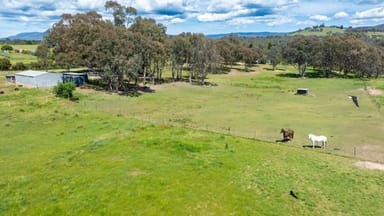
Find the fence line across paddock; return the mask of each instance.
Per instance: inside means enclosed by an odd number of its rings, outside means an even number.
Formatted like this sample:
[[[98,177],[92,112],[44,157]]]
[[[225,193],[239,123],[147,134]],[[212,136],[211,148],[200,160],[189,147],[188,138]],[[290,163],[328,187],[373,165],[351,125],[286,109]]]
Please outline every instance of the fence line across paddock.
[[[281,134],[279,134],[280,128],[276,128],[276,135],[275,139],[270,139],[270,137],[261,137],[257,130],[243,131],[245,130],[236,130],[236,127],[229,125],[223,125],[217,126],[210,124],[197,125],[192,123],[189,119],[159,119],[149,114],[143,116],[142,112],[138,114],[136,113],[125,112],[123,108],[113,108],[110,106],[104,106],[95,104],[94,108],[98,111],[102,111],[110,113],[114,113],[118,115],[135,118],[146,122],[158,124],[160,125],[181,127],[189,129],[194,129],[217,133],[237,136],[245,138],[255,139],[263,141],[267,141],[274,142],[278,139],[281,138]],[[356,145],[350,147],[340,146],[336,143],[332,143],[332,137],[328,142],[325,150],[317,148],[316,151],[324,151],[343,156],[352,157],[357,159],[374,161],[384,163],[384,148],[381,152],[376,149],[369,149]],[[293,141],[285,142],[284,145],[287,145],[299,147],[303,147],[311,145],[310,141],[308,139],[307,134],[303,134],[302,143],[296,143],[292,145],[297,139],[296,135]],[[87,102],[83,102],[87,106]]]

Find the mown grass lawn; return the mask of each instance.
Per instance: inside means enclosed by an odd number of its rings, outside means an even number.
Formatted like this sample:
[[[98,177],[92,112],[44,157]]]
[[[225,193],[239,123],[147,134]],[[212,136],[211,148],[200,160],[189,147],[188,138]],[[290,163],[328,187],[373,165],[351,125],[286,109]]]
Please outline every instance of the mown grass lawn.
[[[81,101],[77,103],[55,98],[48,89],[16,89],[1,82],[0,88],[5,92],[0,97],[0,215],[7,215],[384,215],[382,205],[384,198],[382,191],[384,176],[382,172],[362,169],[353,166],[357,159],[337,156],[327,151],[298,148],[294,145],[281,144],[236,136],[232,130],[229,134],[173,126],[167,121],[148,121],[136,112],[136,116],[102,111],[100,101],[107,100],[120,101],[120,111],[134,109],[134,105],[125,103],[132,100],[137,106],[141,104],[150,112],[146,100],[155,101],[154,94],[166,100],[165,94],[177,94],[172,85],[154,93],[133,98],[77,93]],[[236,89],[242,93],[257,94],[240,88],[238,83],[255,84],[247,79],[242,82],[221,77],[217,87],[208,88],[186,86],[179,88],[179,100],[186,100],[181,94],[201,96],[193,99],[197,102],[212,99],[221,88],[229,103],[235,100],[226,94]],[[276,88],[257,88],[261,98]],[[239,107],[246,107],[248,103],[239,101]],[[233,83],[226,87],[220,87],[224,82]],[[280,79],[267,76],[266,80]],[[289,194],[292,190],[298,199]],[[171,101],[170,97],[163,105]],[[219,101],[210,106],[219,105]]]

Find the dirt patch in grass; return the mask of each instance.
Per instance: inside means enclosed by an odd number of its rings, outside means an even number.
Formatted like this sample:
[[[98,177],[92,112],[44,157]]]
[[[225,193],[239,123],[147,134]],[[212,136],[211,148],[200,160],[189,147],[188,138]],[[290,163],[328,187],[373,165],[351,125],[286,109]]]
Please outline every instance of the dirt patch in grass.
[[[226,75],[231,76],[239,77],[244,76],[251,76],[256,75],[260,72],[252,71],[248,72],[240,71],[235,69],[231,69],[229,73]]]
[[[146,172],[139,169],[135,169],[131,171],[126,174],[131,177],[135,177],[141,175],[146,174]]]
[[[384,91],[382,90],[380,90],[372,88],[367,88],[367,90],[370,95],[377,96],[384,96]]]
[[[354,164],[358,167],[359,167],[367,169],[377,170],[381,170],[384,171],[384,164],[371,162],[367,161],[359,161]]]
[[[187,82],[171,82],[173,83],[169,83],[154,85],[149,84],[147,85],[151,88],[150,89],[157,91],[158,90],[175,87],[180,87],[189,86],[191,85]]]

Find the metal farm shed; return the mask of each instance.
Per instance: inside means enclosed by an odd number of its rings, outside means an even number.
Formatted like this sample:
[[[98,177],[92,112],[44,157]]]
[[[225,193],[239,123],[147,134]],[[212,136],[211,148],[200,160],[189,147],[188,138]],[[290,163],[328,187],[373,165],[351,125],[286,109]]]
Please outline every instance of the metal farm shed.
[[[16,73],[15,76],[16,84],[21,85],[23,85],[31,87],[47,87],[56,86],[58,83],[63,81],[63,77],[62,74],[58,73],[51,73],[47,72],[37,71],[27,70],[29,71],[25,71],[18,73]]]
[[[63,81],[66,82],[73,82],[77,85],[75,86],[81,86],[87,83],[88,81],[88,77],[87,73],[75,73],[67,72],[63,74]]]

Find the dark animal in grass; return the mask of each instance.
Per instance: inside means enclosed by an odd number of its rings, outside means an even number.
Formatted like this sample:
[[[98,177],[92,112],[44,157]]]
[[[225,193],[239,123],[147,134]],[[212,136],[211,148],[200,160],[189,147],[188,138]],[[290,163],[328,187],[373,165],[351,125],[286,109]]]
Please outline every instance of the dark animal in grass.
[[[294,131],[290,129],[286,130],[282,128],[280,132],[280,134],[283,134],[283,139],[284,141],[288,141],[294,138]]]
[[[290,194],[293,198],[298,199],[299,199],[295,193],[291,190],[290,189]]]
[[[356,107],[359,107],[358,100],[359,99],[355,96],[349,95],[348,98],[352,99],[352,100]]]

